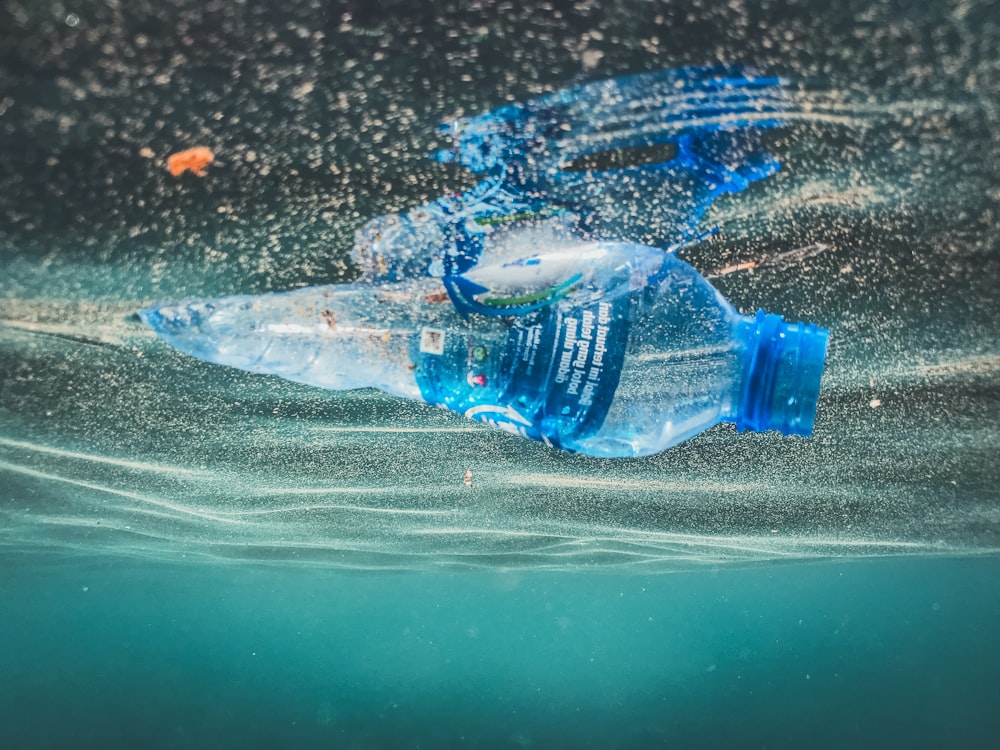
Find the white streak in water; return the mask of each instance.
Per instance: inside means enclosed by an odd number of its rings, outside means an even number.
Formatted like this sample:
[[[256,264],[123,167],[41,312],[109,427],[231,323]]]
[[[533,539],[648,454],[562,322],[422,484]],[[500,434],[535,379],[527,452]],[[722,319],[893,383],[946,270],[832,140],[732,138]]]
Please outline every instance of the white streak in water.
[[[39,479],[47,480],[76,486],[133,500],[143,504],[171,512],[175,514],[226,523],[234,523],[233,519],[220,516],[208,511],[195,509],[182,505],[161,500],[148,496],[90,482],[70,478],[33,469],[4,461],[0,461],[0,469],[6,470]],[[143,511],[141,507],[135,511]]]
[[[134,461],[85,453],[79,453],[31,442],[14,440],[0,437],[0,445],[12,448],[93,463],[107,464],[134,470],[169,475],[178,475],[196,477],[207,477],[211,474],[206,471]]]

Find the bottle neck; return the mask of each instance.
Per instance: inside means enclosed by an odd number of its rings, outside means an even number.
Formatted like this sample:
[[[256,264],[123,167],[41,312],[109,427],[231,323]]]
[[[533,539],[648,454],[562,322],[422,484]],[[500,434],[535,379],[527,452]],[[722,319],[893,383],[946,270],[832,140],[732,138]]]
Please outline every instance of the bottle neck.
[[[828,341],[828,331],[811,324],[787,323],[779,316],[759,310],[753,319],[745,318],[739,330],[745,344],[743,368],[735,420],[738,431],[754,431],[779,430],[782,434],[807,436],[812,433]]]

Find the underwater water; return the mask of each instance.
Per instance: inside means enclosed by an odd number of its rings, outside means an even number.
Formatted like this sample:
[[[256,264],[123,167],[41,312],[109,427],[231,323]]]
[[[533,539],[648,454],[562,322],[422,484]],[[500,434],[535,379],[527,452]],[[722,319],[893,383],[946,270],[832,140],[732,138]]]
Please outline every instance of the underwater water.
[[[0,747],[882,747],[993,747],[997,735],[1000,674],[1000,333],[1000,6],[990,2],[717,2],[383,3],[12,2],[0,7],[0,571]],[[579,83],[640,71],[738,61],[794,79],[794,108],[767,141],[782,170],[741,193],[717,199],[701,224],[719,233],[680,252],[744,313],[760,307],[831,329],[831,343],[813,438],[796,439],[719,427],[654,458],[610,461],[567,455],[437,410],[365,390],[338,394],[197,362],[161,344],[133,316],[154,300],[268,291],[353,280],[352,235],[373,217],[414,207],[478,181],[459,167],[426,159],[443,145],[436,124]],[[203,177],[166,171],[167,155],[197,145],[217,155]]]

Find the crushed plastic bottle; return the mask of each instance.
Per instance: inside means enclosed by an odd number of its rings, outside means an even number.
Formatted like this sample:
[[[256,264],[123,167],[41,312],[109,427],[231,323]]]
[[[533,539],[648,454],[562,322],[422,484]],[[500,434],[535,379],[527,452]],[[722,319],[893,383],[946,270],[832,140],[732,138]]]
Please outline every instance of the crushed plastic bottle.
[[[754,318],[741,316],[694,268],[660,249],[627,243],[567,239],[561,244],[473,270],[484,285],[467,278],[458,304],[439,278],[422,277],[394,283],[320,286],[257,296],[236,296],[151,307],[139,313],[144,321],[172,346],[204,360],[335,390],[374,387],[395,395],[446,407],[468,417],[568,451],[603,457],[643,456],[660,452],[723,421],[734,422],[739,430],[777,430],[787,435],[809,435],[813,428],[828,332],[811,325],[785,323],[779,316],[759,312]],[[535,248],[535,237],[528,231],[510,247]]]
[[[725,420],[744,430],[778,430],[787,435],[811,434],[826,350],[827,331],[760,312],[754,319],[740,316],[697,271],[670,252],[705,235],[696,229],[709,204],[721,194],[738,192],[780,168],[762,144],[766,131],[780,125],[789,105],[783,80],[728,66],[648,73],[580,86],[444,126],[455,146],[436,155],[487,175],[479,185],[405,213],[379,217],[359,232],[353,256],[362,271],[359,283],[150,307],[139,315],[172,346],[202,359],[335,390],[369,387],[434,404],[564,450],[605,457],[642,456],[660,452]],[[663,249],[628,240],[637,234],[655,236]]]
[[[440,127],[454,145],[434,155],[438,161],[459,163],[485,178],[465,193],[448,195],[407,212],[377,217],[358,232],[352,254],[366,281],[394,281],[426,275],[442,278],[460,276],[481,263],[490,264],[509,230],[540,224],[589,239],[640,241],[670,250],[689,244],[705,234],[698,226],[710,204],[721,195],[737,193],[776,172],[781,165],[763,144],[766,133],[783,124],[782,116],[793,108],[786,81],[738,65],[658,71],[596,82],[560,91],[523,103],[514,103],[484,115],[459,119]]]

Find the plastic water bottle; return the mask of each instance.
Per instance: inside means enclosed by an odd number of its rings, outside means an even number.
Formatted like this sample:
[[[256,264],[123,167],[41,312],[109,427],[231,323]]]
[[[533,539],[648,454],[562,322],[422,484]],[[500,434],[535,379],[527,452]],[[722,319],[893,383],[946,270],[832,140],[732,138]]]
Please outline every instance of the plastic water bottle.
[[[374,387],[398,396],[424,401],[565,450],[607,458],[655,454],[722,422],[734,422],[739,430],[777,430],[787,435],[811,434],[827,344],[827,332],[812,325],[786,323],[778,315],[741,316],[696,270],[669,252],[627,243],[580,241],[504,259],[502,263],[478,267],[446,286],[441,279],[423,277],[397,283],[320,286],[257,296],[235,296],[150,307],[139,314],[169,344],[200,359],[334,390]]]

